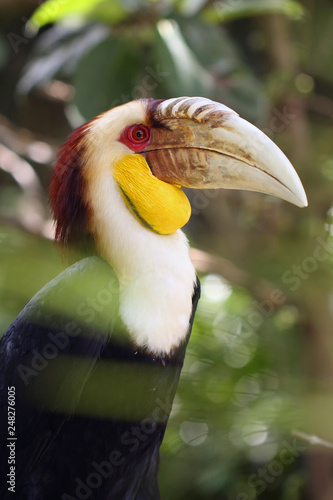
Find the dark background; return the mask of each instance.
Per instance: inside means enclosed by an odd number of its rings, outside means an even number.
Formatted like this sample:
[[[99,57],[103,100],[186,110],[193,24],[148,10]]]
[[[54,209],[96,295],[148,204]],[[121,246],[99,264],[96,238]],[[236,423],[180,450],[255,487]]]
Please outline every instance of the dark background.
[[[143,96],[164,98],[185,95],[201,95],[224,103],[266,132],[291,159],[304,184],[310,206],[303,210],[269,196],[235,191],[189,192],[194,214],[185,229],[194,250],[193,259],[201,275],[203,292],[175,404],[163,447],[160,480],[162,498],[176,500],[269,500],[327,500],[333,498],[333,396],[332,392],[333,364],[332,316],[333,312],[332,266],[333,106],[333,8],[329,0],[227,0],[223,1],[117,0],[55,0],[44,3],[34,0],[0,0],[0,266],[0,324],[2,333],[33,294],[64,267],[52,242],[53,230],[47,203],[47,186],[57,150],[72,129],[108,108]]]

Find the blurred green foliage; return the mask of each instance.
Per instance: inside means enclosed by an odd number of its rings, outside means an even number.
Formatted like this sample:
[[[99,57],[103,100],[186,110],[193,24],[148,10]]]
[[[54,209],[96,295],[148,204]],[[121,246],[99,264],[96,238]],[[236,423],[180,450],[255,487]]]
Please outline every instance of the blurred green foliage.
[[[272,13],[282,13],[296,20],[301,18],[304,12],[302,5],[298,1],[290,0],[271,0],[267,1],[263,0],[241,0],[228,2],[223,1],[214,2],[213,7],[206,10],[204,16],[207,21],[217,23],[233,21],[244,17],[255,16]]]
[[[333,169],[332,118],[333,114],[332,55],[333,10],[330,1],[255,0],[196,1],[184,0],[88,0],[48,0],[32,12],[31,4],[22,2],[18,10],[1,9],[0,64],[1,70],[0,133],[4,146],[17,156],[10,169],[0,149],[0,187],[1,326],[4,331],[29,298],[66,266],[50,240],[46,187],[56,150],[72,128],[115,105],[143,97],[165,98],[181,95],[202,95],[225,103],[268,133],[294,162],[309,196],[309,208],[302,211],[276,199],[251,193],[189,193],[194,214],[186,230],[193,245],[224,258],[217,266],[212,258],[207,272],[201,274],[203,291],[173,412],[163,446],[160,479],[162,498],[177,500],[221,499],[236,500],[323,500],[327,494],[324,478],[315,466],[317,449],[291,434],[294,430],[316,434],[332,443],[333,439],[331,424],[332,394],[329,382],[333,375],[331,327],[332,281],[332,260],[326,237],[333,234],[331,216]],[[23,172],[22,159],[32,166],[41,185],[37,194],[14,168]],[[31,15],[28,25],[20,18]],[[331,452],[327,451],[325,460],[332,461]]]

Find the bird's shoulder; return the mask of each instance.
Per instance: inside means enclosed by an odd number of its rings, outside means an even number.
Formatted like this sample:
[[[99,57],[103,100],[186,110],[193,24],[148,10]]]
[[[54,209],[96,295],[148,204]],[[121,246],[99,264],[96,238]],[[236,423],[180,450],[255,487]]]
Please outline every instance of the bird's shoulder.
[[[44,286],[25,306],[7,330],[2,339],[2,347],[7,346],[5,354],[7,358],[11,350],[19,349],[21,355],[33,347],[38,347],[38,341],[43,342],[43,337],[37,334],[39,330],[56,331],[63,331],[67,334],[75,336],[75,332],[79,330],[86,330],[91,328],[106,332],[109,328],[110,318],[117,316],[118,308],[119,284],[113,269],[102,259],[98,257],[88,257],[77,262],[65,270]]]

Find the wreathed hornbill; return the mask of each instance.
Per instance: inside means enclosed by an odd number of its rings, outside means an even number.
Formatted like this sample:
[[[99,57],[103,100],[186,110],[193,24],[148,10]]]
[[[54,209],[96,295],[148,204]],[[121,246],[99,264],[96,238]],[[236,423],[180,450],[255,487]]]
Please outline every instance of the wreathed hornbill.
[[[187,240],[181,229],[190,217],[190,203],[180,187],[246,189],[272,194],[300,206],[307,206],[306,196],[298,176],[285,156],[269,138],[226,106],[203,98],[184,97],[165,100],[146,99],[133,101],[106,112],[74,131],[60,152],[50,187],[50,201],[56,225],[56,240],[65,244],[92,242],[97,254],[79,261],[49,283],[32,298],[3,336],[0,349],[1,398],[1,499],[48,500],[96,499],[111,500],[155,500],[159,498],[157,479],[159,451],[179,379],[199,294],[199,283],[189,257]]]

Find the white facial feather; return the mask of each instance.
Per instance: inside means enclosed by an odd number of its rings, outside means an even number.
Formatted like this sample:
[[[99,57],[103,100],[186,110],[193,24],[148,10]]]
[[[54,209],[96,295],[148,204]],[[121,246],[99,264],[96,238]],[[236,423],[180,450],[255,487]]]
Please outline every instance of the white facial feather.
[[[184,340],[188,332],[192,305],[192,297],[196,275],[189,257],[187,238],[180,230],[170,235],[159,235],[142,226],[131,213],[123,200],[113,176],[113,165],[131,151],[117,140],[125,126],[145,122],[145,102],[134,101],[106,113],[92,122],[87,138],[87,160],[84,170],[84,175],[88,182],[88,200],[93,212],[92,227],[100,253],[116,271],[121,285],[120,308],[121,318],[127,327],[136,346],[145,347],[154,354],[166,354]]]

